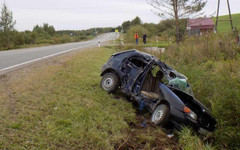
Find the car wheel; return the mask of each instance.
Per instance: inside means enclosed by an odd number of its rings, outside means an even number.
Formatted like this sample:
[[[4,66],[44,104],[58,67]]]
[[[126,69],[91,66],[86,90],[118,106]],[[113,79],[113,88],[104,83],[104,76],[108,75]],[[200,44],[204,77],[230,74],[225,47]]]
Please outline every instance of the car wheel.
[[[113,92],[117,90],[119,84],[119,80],[117,76],[113,73],[106,73],[102,78],[100,85],[101,85],[101,88],[110,93],[111,92]]]
[[[163,104],[162,104],[158,106],[157,106],[152,114],[151,119],[152,122],[156,125],[161,125],[159,124],[164,125],[166,123],[167,123],[169,116],[169,107],[167,105]]]

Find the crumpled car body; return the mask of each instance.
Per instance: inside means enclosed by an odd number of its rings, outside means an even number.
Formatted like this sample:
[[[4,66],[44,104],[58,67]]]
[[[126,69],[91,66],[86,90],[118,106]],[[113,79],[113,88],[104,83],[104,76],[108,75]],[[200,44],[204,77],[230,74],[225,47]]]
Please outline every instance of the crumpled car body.
[[[191,126],[203,134],[205,134],[209,131],[214,131],[217,123],[215,119],[206,107],[194,97],[190,84],[187,81],[187,77],[167,65],[155,57],[149,54],[135,50],[129,50],[113,54],[107,62],[107,63],[102,66],[101,73],[102,78],[101,83],[102,88],[109,92],[116,90],[116,88],[120,89],[123,93],[131,97],[132,100],[138,102],[140,106],[145,108],[151,112],[152,114],[151,120],[158,125],[171,122],[178,127],[185,125]]]

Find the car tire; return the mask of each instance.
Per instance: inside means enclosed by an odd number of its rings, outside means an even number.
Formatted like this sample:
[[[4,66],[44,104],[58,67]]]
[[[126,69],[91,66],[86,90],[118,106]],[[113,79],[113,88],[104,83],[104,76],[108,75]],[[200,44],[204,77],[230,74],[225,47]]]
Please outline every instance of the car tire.
[[[100,85],[101,85],[101,88],[110,93],[116,91],[118,87],[119,83],[119,80],[117,76],[113,73],[106,73],[102,78]]]
[[[168,122],[169,116],[169,107],[165,104],[160,104],[160,105],[156,107],[152,114],[151,118],[151,122],[152,122],[156,125],[164,125]]]

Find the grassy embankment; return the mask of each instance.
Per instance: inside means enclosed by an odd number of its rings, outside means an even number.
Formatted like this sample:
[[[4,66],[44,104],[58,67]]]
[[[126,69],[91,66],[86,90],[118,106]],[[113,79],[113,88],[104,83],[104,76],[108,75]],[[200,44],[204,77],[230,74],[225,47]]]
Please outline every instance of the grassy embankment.
[[[139,127],[141,122],[138,118],[143,116],[136,117],[136,109],[131,103],[108,94],[99,88],[100,76],[100,68],[115,50],[107,48],[91,49],[67,57],[61,56],[52,60],[27,67],[16,72],[0,76],[0,104],[1,108],[0,119],[0,149],[94,149],[114,149],[127,147],[135,149],[168,148],[180,147],[176,144],[175,139],[167,139],[166,134],[160,128],[156,128],[149,126],[146,128]]]
[[[141,115],[136,115],[136,108],[126,101],[117,99],[103,91],[99,87],[100,75],[100,67],[109,57],[116,50],[111,47],[98,49],[82,52],[78,55],[67,59],[60,58],[53,61],[45,67],[33,66],[27,72],[23,70],[14,75],[1,76],[0,83],[0,104],[1,108],[0,131],[0,148],[19,149],[84,149],[88,148],[97,149],[116,149],[121,146],[136,149],[166,148],[201,149],[235,149],[239,148],[240,135],[239,134],[240,123],[239,103],[240,95],[239,91],[240,87],[239,81],[240,75],[239,71],[240,61],[240,49],[234,46],[229,35],[211,35],[209,36],[189,39],[181,44],[180,47],[172,46],[168,48],[164,54],[155,54],[180,72],[184,73],[188,78],[194,89],[195,97],[211,109],[218,122],[218,127],[216,131],[205,138],[201,138],[193,134],[189,129],[185,129],[179,133],[179,144],[176,143],[176,138],[169,140],[161,129],[149,126],[145,129],[138,126],[143,122],[136,118],[147,118]],[[129,49],[125,47],[122,49]]]
[[[218,31],[221,33],[231,31],[231,28],[230,21],[219,21],[218,26]],[[240,29],[240,13],[236,14],[232,14],[233,26],[237,28],[239,31]],[[229,20],[229,15],[225,15],[223,16],[219,16],[219,20]],[[216,17],[213,18],[214,24],[216,21]]]

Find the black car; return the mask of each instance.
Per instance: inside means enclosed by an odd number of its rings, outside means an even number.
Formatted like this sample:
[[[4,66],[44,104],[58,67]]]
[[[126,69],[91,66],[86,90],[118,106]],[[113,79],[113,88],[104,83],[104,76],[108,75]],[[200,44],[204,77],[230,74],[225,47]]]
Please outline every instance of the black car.
[[[214,117],[210,113],[208,109],[194,97],[190,84],[187,82],[187,78],[155,57],[149,54],[135,50],[129,50],[113,54],[110,58],[107,63],[102,66],[101,72],[102,79],[100,85],[106,92],[113,92],[119,88],[124,93],[131,97],[132,100],[137,102],[152,113],[151,120],[155,125],[162,125],[170,122],[179,127],[182,125],[189,125],[203,134],[205,134],[209,131],[214,131],[217,123]]]

